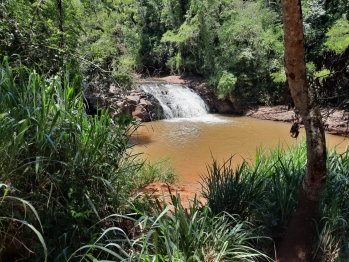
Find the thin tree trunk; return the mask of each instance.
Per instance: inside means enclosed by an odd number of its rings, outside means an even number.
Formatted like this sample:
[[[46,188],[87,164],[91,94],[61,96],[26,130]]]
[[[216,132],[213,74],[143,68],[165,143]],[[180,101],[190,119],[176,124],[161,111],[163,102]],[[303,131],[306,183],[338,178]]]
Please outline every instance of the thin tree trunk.
[[[58,25],[60,33],[61,32],[63,32],[63,13],[62,4],[62,0],[57,0],[57,4],[59,19],[59,25]]]
[[[315,227],[313,219],[316,218],[320,195],[325,182],[326,174],[326,146],[324,130],[322,122],[321,113],[310,93],[306,73],[304,41],[302,16],[300,0],[282,0],[284,31],[285,59],[285,70],[292,97],[303,121],[306,133],[307,157],[307,168],[301,191],[297,208],[285,233],[284,239],[278,248],[279,261],[307,261],[311,260],[312,242],[315,235]]]
[[[58,44],[59,48],[64,48],[64,37],[63,18],[63,13],[62,0],[57,0],[58,18],[58,27],[60,36],[60,40]],[[61,54],[59,54],[59,60],[58,67],[59,65],[58,71],[62,68],[64,63],[63,60],[63,55]],[[63,71],[61,74],[61,80],[63,84],[64,82]]]

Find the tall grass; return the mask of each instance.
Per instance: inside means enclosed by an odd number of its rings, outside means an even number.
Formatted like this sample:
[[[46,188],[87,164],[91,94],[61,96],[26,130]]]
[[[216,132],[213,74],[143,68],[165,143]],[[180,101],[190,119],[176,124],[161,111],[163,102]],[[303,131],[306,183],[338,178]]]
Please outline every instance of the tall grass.
[[[303,177],[306,171],[306,148],[303,140],[299,145],[284,149],[280,147],[267,152],[262,149],[257,149],[255,163],[244,163],[236,169],[232,168],[232,158],[220,165],[215,159],[208,167],[208,173],[204,178],[203,195],[207,200],[208,204],[216,214],[223,212],[238,215],[247,220],[257,228],[261,230],[260,232],[275,239],[282,235],[297,204],[299,191]],[[349,151],[339,155],[335,150],[331,150],[327,159],[327,181],[321,197],[319,208],[319,215],[316,220],[317,226],[317,240],[314,246],[314,260],[319,261],[349,261],[349,172]]]
[[[22,66],[11,68],[5,57],[0,73],[0,160],[0,181],[8,183],[15,189],[14,196],[32,203],[41,218],[44,217],[42,225],[49,252],[48,256],[51,262],[58,257],[62,257],[79,246],[81,242],[87,242],[100,230],[100,226],[95,226],[95,221],[112,213],[124,211],[130,193],[134,187],[134,177],[139,167],[127,153],[128,143],[128,134],[134,126],[111,122],[108,112],[101,113],[99,117],[92,118],[86,115],[80,85],[81,81],[78,76],[72,79],[67,77],[50,79],[46,79],[35,72]],[[34,261],[43,261],[44,253],[38,248]],[[2,216],[7,210],[0,210]],[[108,127],[113,124],[113,128]]]
[[[253,218],[256,210],[262,205],[265,198],[266,191],[264,190],[266,181],[263,173],[259,171],[259,165],[253,170],[249,170],[246,162],[234,170],[232,167],[232,158],[231,158],[221,165],[214,159],[212,165],[207,165],[208,176],[203,177],[203,197],[207,199],[207,203],[211,208],[213,213],[218,214],[224,211],[230,214],[236,214],[240,216],[242,220],[249,220]]]
[[[152,162],[145,160],[141,162],[141,167],[137,175],[137,183],[138,187],[143,187],[153,182],[163,182],[172,184],[177,182],[179,177],[174,168],[169,162],[170,159],[167,157],[163,157],[165,158],[158,159]]]
[[[240,166],[234,169],[232,166],[233,157],[221,165],[214,159],[212,164],[207,166],[207,175],[203,177],[203,196],[207,199],[207,203],[216,215],[224,211],[230,214],[237,215],[243,220],[247,220],[263,226],[265,230],[273,232],[267,234],[273,234],[278,232],[282,232],[294,210],[297,203],[299,190],[304,173],[306,157],[305,143],[303,141],[301,144],[287,149],[279,148],[271,150],[268,153],[261,149],[256,150],[256,163],[250,163],[245,162]]]
[[[256,150],[256,163],[250,168],[254,168],[258,167],[267,181],[265,191],[267,192],[265,205],[260,209],[261,213],[260,214],[264,225],[272,231],[271,233],[273,237],[280,236],[287,224],[298,202],[298,195],[305,172],[306,164],[306,148],[305,141],[301,141],[300,144],[290,147],[279,147],[266,152],[261,149]]]
[[[0,184],[0,195],[2,195],[0,202],[0,209],[8,211],[0,217],[0,261],[17,261],[27,257],[30,253],[34,252],[28,246],[32,240],[32,238],[22,239],[23,232],[30,234],[34,233],[41,245],[44,255],[43,261],[47,262],[47,248],[42,235],[43,228],[42,227],[41,221],[36,210],[29,202],[19,198],[11,196],[9,185],[4,184]]]
[[[316,259],[323,261],[349,261],[349,224],[349,172],[349,150],[342,154],[338,154],[334,151],[332,151],[328,158],[327,169],[327,176],[326,185],[323,192],[319,208],[319,220],[317,224],[318,234],[318,241],[315,247],[315,254],[319,257]]]
[[[217,216],[213,215],[209,207],[202,207],[195,197],[189,209],[183,207],[179,195],[171,195],[171,204],[167,203],[164,195],[162,199],[146,197],[150,208],[146,214],[138,210],[137,214],[141,216],[138,219],[128,218],[134,222],[134,226],[132,230],[134,238],[130,240],[124,231],[122,232],[123,238],[113,240],[113,246],[111,243],[103,245],[101,242],[83,247],[86,251],[84,258],[88,261],[99,261],[96,259],[108,259],[112,261],[179,261],[183,262],[196,261],[267,261],[272,259],[255,249],[254,244],[259,237],[255,235],[249,224],[241,221],[237,218],[226,213]],[[92,257],[89,251],[94,248],[101,250],[99,257]],[[119,255],[118,249],[123,250],[123,257]],[[106,236],[108,232],[104,232],[102,235]],[[115,231],[121,231],[117,228],[114,228]],[[126,243],[128,247],[122,245]]]

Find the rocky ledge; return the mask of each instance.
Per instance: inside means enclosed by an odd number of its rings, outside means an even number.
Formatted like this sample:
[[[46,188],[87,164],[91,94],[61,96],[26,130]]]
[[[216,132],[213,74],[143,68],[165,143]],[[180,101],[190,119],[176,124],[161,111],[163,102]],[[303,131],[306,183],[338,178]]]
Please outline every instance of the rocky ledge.
[[[108,108],[111,118],[113,118],[119,114],[129,114],[138,121],[147,122],[161,119],[163,115],[163,110],[156,98],[150,94],[141,91],[135,90],[125,91],[117,89],[115,86],[111,86],[107,94],[103,93],[89,92],[85,95],[87,100],[90,107],[96,109],[94,108],[104,109]]]
[[[258,106],[254,107],[251,107],[243,111],[243,115],[264,120],[280,121],[287,122],[293,122],[295,119],[295,113],[293,110],[289,110],[288,106],[275,106],[271,107],[265,106]],[[330,134],[340,135],[347,136],[349,133],[349,112],[342,110],[326,108],[321,109],[324,124],[326,132]]]

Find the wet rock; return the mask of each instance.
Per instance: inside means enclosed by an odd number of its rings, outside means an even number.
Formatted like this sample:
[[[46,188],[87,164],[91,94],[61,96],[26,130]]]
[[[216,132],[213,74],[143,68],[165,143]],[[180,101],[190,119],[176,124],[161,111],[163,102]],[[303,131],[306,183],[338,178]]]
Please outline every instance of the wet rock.
[[[139,104],[146,107],[146,106],[151,105],[151,102],[148,101],[143,98],[141,98]]]
[[[321,109],[325,131],[330,134],[341,135],[345,136],[349,135],[349,124],[347,120],[349,114],[343,110],[334,109],[326,108]],[[295,112],[292,110],[288,110],[287,106],[280,105],[282,106],[266,107],[268,106],[261,106],[250,108],[244,111],[244,115],[255,118],[265,120],[279,121],[288,122],[293,122],[295,119]],[[302,122],[301,118],[299,122]]]
[[[129,114],[138,120],[143,121],[149,121],[158,120],[163,118],[163,111],[159,103],[156,98],[151,95],[138,90],[125,91],[118,87],[112,85],[109,89],[103,88],[103,90],[97,86],[92,86],[84,93],[89,102],[87,107],[91,110],[95,111],[97,110],[109,109],[110,117],[114,119],[116,115],[123,114]]]
[[[127,96],[126,99],[127,99],[126,101],[130,104],[136,105],[138,104],[140,100],[140,96],[136,95],[138,96],[134,95],[129,95],[131,96]]]
[[[148,114],[145,108],[141,105],[137,105],[135,109],[132,113],[132,116],[137,119],[144,121],[149,121],[148,118]]]
[[[291,110],[287,110],[287,107],[282,105],[283,106],[277,106],[271,107],[265,106],[253,107],[245,110],[243,114],[254,118],[265,120],[279,121],[286,122],[290,122],[294,121],[295,117],[295,113]]]
[[[132,115],[133,111],[135,111],[136,107],[137,106],[133,104],[125,103],[120,109],[121,114],[127,114]]]
[[[144,122],[158,120],[163,118],[163,111],[159,103],[156,98],[149,94],[143,92],[139,92],[133,91],[130,95],[126,96],[122,101],[116,104],[121,114],[129,114],[137,120]]]

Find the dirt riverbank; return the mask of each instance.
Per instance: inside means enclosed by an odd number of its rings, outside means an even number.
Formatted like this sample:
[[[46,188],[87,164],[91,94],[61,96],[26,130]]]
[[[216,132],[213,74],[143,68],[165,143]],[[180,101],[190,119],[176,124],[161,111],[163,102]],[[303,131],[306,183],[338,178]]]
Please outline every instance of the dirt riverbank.
[[[149,184],[139,190],[142,192],[151,195],[156,195],[160,200],[164,196],[168,204],[170,204],[170,196],[169,198],[170,193],[174,195],[179,194],[181,198],[181,202],[184,208],[189,208],[192,203],[193,199],[195,198],[204,204],[206,201],[201,195],[201,186],[199,182],[187,184],[179,184],[175,185],[159,182]]]

